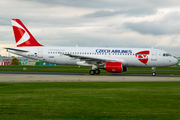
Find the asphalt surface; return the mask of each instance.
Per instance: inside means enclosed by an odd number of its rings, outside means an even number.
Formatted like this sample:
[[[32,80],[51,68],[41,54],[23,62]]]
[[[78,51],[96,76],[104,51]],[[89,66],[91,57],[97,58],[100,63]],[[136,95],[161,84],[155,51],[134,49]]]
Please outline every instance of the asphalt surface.
[[[90,75],[87,73],[70,73],[46,72],[0,72],[0,82],[163,82],[176,81],[180,81],[180,75],[161,75],[151,76],[151,74],[110,74],[106,74],[94,75]]]

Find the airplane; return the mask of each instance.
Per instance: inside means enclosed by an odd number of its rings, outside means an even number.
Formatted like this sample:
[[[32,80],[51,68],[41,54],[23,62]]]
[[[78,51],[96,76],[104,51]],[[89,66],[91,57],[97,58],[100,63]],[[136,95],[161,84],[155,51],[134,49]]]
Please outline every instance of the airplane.
[[[126,72],[128,69],[128,67],[151,67],[152,69],[152,76],[156,76],[155,67],[165,67],[174,65],[178,63],[177,59],[167,52],[163,50],[151,48],[122,48],[94,47],[81,47],[75,46],[77,47],[49,46],[45,46],[39,43],[19,19],[11,19],[14,35],[17,47],[9,48],[5,48],[8,52],[25,57],[45,62],[64,65],[88,66],[90,66],[93,68],[89,71],[90,76],[91,75],[100,74],[100,70],[105,70],[109,72],[116,73]]]

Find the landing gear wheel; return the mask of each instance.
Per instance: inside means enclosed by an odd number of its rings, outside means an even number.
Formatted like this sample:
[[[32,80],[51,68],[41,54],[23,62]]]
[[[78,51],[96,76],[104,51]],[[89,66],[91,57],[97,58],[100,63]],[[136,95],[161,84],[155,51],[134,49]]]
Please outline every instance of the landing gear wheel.
[[[156,76],[155,69],[157,67],[152,67],[152,76]]]
[[[95,74],[100,74],[100,70],[98,69],[96,69],[95,72]]]
[[[90,70],[89,73],[90,75],[94,75],[95,74],[95,70]]]
[[[156,76],[156,73],[154,72],[152,72],[152,76]]]

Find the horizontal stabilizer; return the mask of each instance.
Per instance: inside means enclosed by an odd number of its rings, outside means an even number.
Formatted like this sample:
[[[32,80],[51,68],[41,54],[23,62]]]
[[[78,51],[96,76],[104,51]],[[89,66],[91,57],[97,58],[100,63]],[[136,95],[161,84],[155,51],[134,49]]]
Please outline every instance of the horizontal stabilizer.
[[[17,51],[22,52],[29,52],[29,51],[17,49],[11,48],[4,48],[4,49]]]

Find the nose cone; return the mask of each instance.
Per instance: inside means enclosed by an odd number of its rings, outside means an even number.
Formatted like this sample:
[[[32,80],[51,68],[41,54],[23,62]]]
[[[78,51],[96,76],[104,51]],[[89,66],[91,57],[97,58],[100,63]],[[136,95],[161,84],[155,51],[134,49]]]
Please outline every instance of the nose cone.
[[[173,61],[174,65],[178,63],[178,59],[176,58],[174,58]]]

